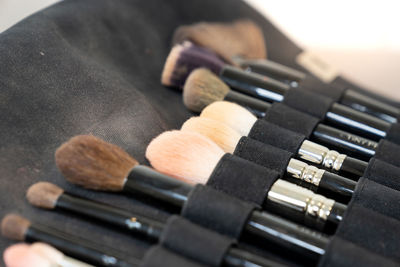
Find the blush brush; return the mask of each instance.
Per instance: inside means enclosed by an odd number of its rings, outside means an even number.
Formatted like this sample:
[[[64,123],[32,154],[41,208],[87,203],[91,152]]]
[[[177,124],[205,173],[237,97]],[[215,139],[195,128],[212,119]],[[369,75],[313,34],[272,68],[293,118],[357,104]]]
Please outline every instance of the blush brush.
[[[119,191],[132,196],[145,195],[161,201],[174,207],[181,209],[187,200],[190,193],[193,189],[193,185],[200,177],[193,177],[179,180],[163,174],[143,165],[138,165],[136,161],[121,149],[96,137],[83,135],[74,137],[60,147],[56,153],[56,162],[58,167],[68,181],[88,189],[114,192]],[[287,249],[307,258],[315,259],[324,253],[324,249],[328,241],[326,237],[308,229],[266,212],[253,211],[245,228],[244,233],[260,237],[265,241]],[[128,169],[123,162],[132,162]],[[200,172],[204,175],[209,175],[207,167],[204,172]],[[189,160],[190,154],[181,155]],[[103,165],[113,166],[105,170]],[[209,164],[206,159],[203,164]],[[114,155],[118,151],[118,158]],[[119,171],[126,167],[126,171]],[[114,180],[108,182],[104,179]],[[209,141],[212,146],[216,145]],[[166,169],[171,165],[167,164]],[[217,150],[221,149],[217,146]]]

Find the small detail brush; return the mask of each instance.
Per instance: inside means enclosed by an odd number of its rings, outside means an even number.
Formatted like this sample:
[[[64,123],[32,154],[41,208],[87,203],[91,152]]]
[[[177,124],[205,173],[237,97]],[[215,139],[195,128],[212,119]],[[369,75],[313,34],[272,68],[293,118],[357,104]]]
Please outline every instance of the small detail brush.
[[[69,182],[82,186],[89,189],[108,191],[117,191],[115,184],[119,184],[120,191],[132,195],[144,194],[179,208],[183,207],[193,186],[182,181],[170,177],[145,166],[137,165],[136,161],[121,149],[96,137],[83,135],[74,137],[60,147],[56,153],[56,163]],[[263,212],[254,211],[244,231],[252,234],[279,246],[302,255],[315,259],[322,255],[328,239],[315,232],[271,214]],[[129,173],[119,171],[124,167],[124,162],[134,162]],[[197,183],[196,177],[184,180],[193,183]],[[190,153],[183,156],[190,160]],[[111,166],[105,170],[103,164]],[[116,149],[120,157],[115,156]],[[212,146],[216,146],[213,142],[209,141]],[[204,175],[210,174],[200,171]],[[206,159],[203,163],[208,164]],[[82,169],[86,169],[82,174]],[[108,179],[114,181],[106,181]]]
[[[107,252],[90,241],[79,238],[42,225],[32,223],[28,220],[18,215],[10,214],[2,218],[1,227],[1,232],[3,236],[9,239],[14,240],[32,242],[44,242],[49,244],[77,259],[84,261],[97,266],[112,266],[121,267],[136,266],[136,264],[126,262],[119,257],[120,256],[110,255],[117,252],[111,252],[111,249],[107,249]]]

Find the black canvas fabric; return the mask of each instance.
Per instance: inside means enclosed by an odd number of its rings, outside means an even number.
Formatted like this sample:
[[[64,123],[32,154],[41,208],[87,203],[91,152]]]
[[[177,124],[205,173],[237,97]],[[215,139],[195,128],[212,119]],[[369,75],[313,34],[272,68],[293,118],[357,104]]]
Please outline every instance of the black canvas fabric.
[[[340,100],[342,96],[346,90],[345,87],[338,87],[331,84],[324,83],[319,80],[314,76],[310,75],[306,75],[305,79],[300,82],[299,87],[307,91],[325,96],[330,98],[336,102],[340,101]]]
[[[381,160],[396,166],[400,168],[400,145],[393,143],[383,139],[378,144],[377,148],[375,152],[374,158]]]
[[[385,266],[392,267],[399,266],[399,263],[372,252],[343,239],[335,236],[331,240],[324,254],[318,263],[318,267],[350,267],[359,266],[368,267]]]
[[[275,171],[279,173],[280,177],[285,174],[287,166],[290,160],[293,156],[293,153],[278,148],[270,145],[264,144],[255,140],[246,137],[242,137],[239,141],[233,154],[237,156],[255,163]]]
[[[285,95],[282,103],[288,106],[305,113],[318,118],[322,121],[324,119],[326,114],[329,110],[334,102],[333,99],[298,88],[294,88],[289,90]]]
[[[142,267],[161,267],[159,266],[168,267],[176,267],[180,266],[191,267],[203,267],[207,266],[191,260],[175,253],[167,249],[160,245],[155,245],[146,253],[143,260],[139,266]]]
[[[299,111],[285,105],[281,103],[274,103],[268,110],[264,118],[262,119],[287,129],[301,134],[309,138],[315,128],[319,122],[319,119],[308,114]]]
[[[260,206],[264,203],[269,190],[275,181],[280,177],[278,172],[269,169],[231,154],[225,154],[221,159],[214,170],[207,183],[207,184],[216,189],[243,200],[254,203]]]
[[[387,257],[398,262],[400,259],[400,245],[399,241],[400,235],[400,222],[393,218],[381,214],[351,202],[348,207],[342,221],[339,225],[335,235],[382,256]]]
[[[380,160],[373,158],[369,162],[367,168],[364,173],[363,177],[385,186],[395,190],[400,191],[400,168]]]
[[[385,139],[396,144],[400,144],[400,123],[393,123],[386,136]]]
[[[297,153],[297,152],[305,139],[305,136],[303,135],[276,125],[265,120],[257,120],[254,124],[248,135],[249,138],[283,149],[292,153]]]
[[[228,237],[200,226],[178,216],[172,216],[168,220],[159,242],[166,248],[174,252],[182,255],[188,258],[209,266],[220,266],[229,248],[235,243],[234,239]]]
[[[222,234],[237,239],[239,238],[246,223],[251,213],[256,207],[256,205],[245,202],[222,192],[216,190],[208,186],[200,185],[196,185],[190,194],[180,214],[186,219]]]
[[[353,203],[357,204],[374,211],[395,219],[400,220],[400,192],[380,184],[368,179],[361,177],[358,182],[354,192],[352,198]]]

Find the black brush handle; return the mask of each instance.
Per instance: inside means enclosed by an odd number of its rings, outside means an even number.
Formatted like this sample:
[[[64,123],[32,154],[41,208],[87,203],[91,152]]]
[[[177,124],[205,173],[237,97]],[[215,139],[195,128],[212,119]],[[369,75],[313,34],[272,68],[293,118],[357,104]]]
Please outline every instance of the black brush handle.
[[[282,264],[271,259],[264,258],[254,254],[241,249],[235,248],[230,248],[228,252],[225,256],[223,261],[222,266],[239,267],[281,267],[288,266],[283,264]]]
[[[347,199],[349,200],[352,196],[357,183],[354,181],[339,175],[326,171],[325,171],[319,184],[319,186],[321,189],[329,191],[332,195],[333,196],[339,196],[341,200],[342,199],[346,200]]]
[[[230,90],[226,96],[225,96],[224,100],[227,101],[236,103],[250,109],[257,117],[261,117],[265,116],[265,112],[270,108],[271,104],[253,97],[248,96],[244,94],[234,91]]]
[[[30,242],[42,242],[50,244],[62,252],[72,257],[97,266],[114,267],[126,267],[139,266],[140,259],[134,259],[135,263],[129,263],[120,256],[118,252],[112,252],[112,249],[107,249],[107,251],[103,248],[101,248],[97,245],[87,240],[70,235],[48,227],[36,225],[31,225],[25,234],[25,241]]]
[[[340,169],[340,172],[343,173],[347,173],[356,175],[358,177],[364,176],[363,175],[368,165],[368,162],[364,161],[351,157],[347,156],[344,160]]]
[[[56,208],[72,212],[113,225],[126,231],[141,235],[153,240],[158,240],[159,237],[163,229],[163,225],[159,222],[129,212],[121,209],[86,199],[64,193],[57,199]]]

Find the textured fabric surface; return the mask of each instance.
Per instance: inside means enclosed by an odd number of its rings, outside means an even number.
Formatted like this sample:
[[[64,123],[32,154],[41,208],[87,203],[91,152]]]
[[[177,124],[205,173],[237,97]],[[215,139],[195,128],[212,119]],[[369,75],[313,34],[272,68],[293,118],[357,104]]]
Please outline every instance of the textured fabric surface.
[[[165,228],[160,239],[160,243],[166,248],[176,253],[206,265],[209,266],[220,266],[229,248],[235,243],[234,239],[229,238],[216,232],[209,230],[178,216],[171,216],[168,220]]]
[[[322,82],[313,76],[311,75],[306,75],[305,79],[300,82],[300,88],[315,93],[320,94],[326,97],[332,98],[335,102],[338,102],[341,98],[345,90],[345,87],[338,87],[331,84],[327,84]]]
[[[236,196],[237,198],[254,203],[258,205],[262,206],[266,199],[269,190],[273,184],[279,177],[279,173],[254,163],[230,154],[226,154],[221,159],[217,165],[209,179],[207,184],[218,190],[222,191],[230,195]]]
[[[239,238],[248,219],[251,212],[255,209],[256,205],[245,202],[221,192],[218,191],[208,186],[196,185],[195,189],[191,192],[188,200],[185,204],[182,210],[181,215],[185,218],[195,223],[236,239]]]
[[[373,158],[369,162],[367,168],[364,173],[363,177],[364,177],[380,184],[388,187],[395,190],[400,191],[400,168],[377,159]]]
[[[192,267],[202,267],[207,266],[191,260],[187,258],[180,255],[176,254],[160,245],[156,245],[149,249],[145,255],[143,261],[140,265],[140,267],[161,267],[159,266],[168,267],[175,267],[179,266]]]
[[[376,150],[374,158],[381,160],[396,166],[400,168],[400,145],[393,143],[383,139],[383,140],[380,141]]]
[[[270,169],[278,172],[281,177],[285,174],[287,166],[290,160],[294,154],[270,145],[264,144],[255,140],[246,137],[242,137],[239,142],[235,149],[234,154],[235,155]]]
[[[385,139],[396,144],[400,145],[400,123],[393,123],[386,136]]]
[[[328,246],[324,255],[320,260],[317,267],[352,267],[357,266],[370,267],[383,266],[394,267],[400,264],[387,258],[381,256],[345,240],[338,237],[334,237],[330,242],[329,246]]]
[[[284,128],[306,136],[308,138],[310,137],[314,129],[317,125],[319,123],[319,119],[308,114],[299,111],[285,105],[281,103],[274,103],[268,110],[263,120],[273,123]]]
[[[322,121],[324,119],[326,114],[332,105],[334,100],[328,97],[310,92],[299,88],[295,89],[295,88],[289,90],[285,95],[284,99],[282,103],[288,106],[305,113],[318,118]]]
[[[382,256],[391,258],[393,260],[400,261],[400,255],[399,241],[400,235],[400,222],[393,218],[388,217],[351,202],[348,206],[346,213],[336,232],[336,236],[337,236],[376,253]]]
[[[261,142],[267,144],[283,149],[292,153],[296,153],[305,139],[304,135],[286,129],[277,125],[264,120],[257,120],[254,124],[248,135],[248,137]]]
[[[390,188],[377,183],[371,180],[362,177],[358,182],[356,187],[352,198],[352,202],[374,211],[395,219],[400,220],[400,192],[396,190]]]

